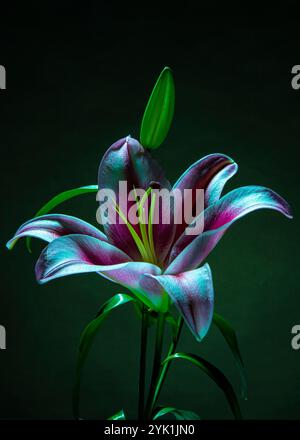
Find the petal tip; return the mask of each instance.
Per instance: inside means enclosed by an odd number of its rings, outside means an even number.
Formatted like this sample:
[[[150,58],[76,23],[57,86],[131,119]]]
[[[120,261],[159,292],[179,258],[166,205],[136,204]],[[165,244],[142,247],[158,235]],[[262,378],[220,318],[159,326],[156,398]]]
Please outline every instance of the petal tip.
[[[5,244],[7,245],[5,245],[8,250],[11,250],[13,245],[12,242],[12,240],[10,240]]]
[[[202,267],[203,268],[201,269],[206,271],[208,276],[211,278],[212,278],[212,273],[209,263],[205,263]]]
[[[281,202],[282,207],[281,211],[283,215],[290,219],[293,219],[293,212],[291,207],[288,202],[284,199],[282,197],[282,204]]]
[[[294,217],[291,207],[288,205],[288,208],[285,213],[285,216],[290,219],[293,219]]]
[[[8,241],[5,246],[6,246],[6,247],[10,252],[13,249],[18,240],[17,239],[13,237],[13,238]]]

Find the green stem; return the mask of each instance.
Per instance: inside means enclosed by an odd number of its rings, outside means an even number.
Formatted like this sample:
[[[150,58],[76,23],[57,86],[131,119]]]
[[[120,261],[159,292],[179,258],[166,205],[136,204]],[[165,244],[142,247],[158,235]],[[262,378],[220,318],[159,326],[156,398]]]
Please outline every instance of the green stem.
[[[155,389],[154,391],[152,400],[151,405],[149,408],[149,414],[151,415],[158,399],[168,371],[170,363],[166,362],[162,367],[160,374],[156,383]],[[183,319],[184,318],[180,317],[178,323],[177,331],[175,336],[174,336],[171,344],[170,345],[167,357],[170,356],[175,353],[176,349],[180,336],[182,328],[183,323]]]
[[[138,419],[143,421],[144,415],[144,410],[145,390],[145,386],[146,364],[147,340],[148,332],[148,314],[146,310],[145,306],[143,306],[142,311],[142,315],[141,338],[140,360],[139,383],[139,390],[138,413]]]
[[[155,351],[153,361],[153,366],[151,380],[150,389],[147,402],[146,409],[146,416],[148,419],[151,415],[152,409],[152,404],[156,386],[157,381],[160,373],[161,365],[161,359],[163,344],[163,340],[165,320],[165,315],[162,313],[160,313],[157,319],[157,325],[155,345]]]

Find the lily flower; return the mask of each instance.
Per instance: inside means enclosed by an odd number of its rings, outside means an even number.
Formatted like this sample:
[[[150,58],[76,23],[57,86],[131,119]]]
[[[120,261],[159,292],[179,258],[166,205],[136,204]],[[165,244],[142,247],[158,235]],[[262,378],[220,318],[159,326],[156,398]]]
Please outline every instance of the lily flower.
[[[130,137],[126,137],[113,144],[106,152],[99,166],[98,181],[99,189],[105,188],[113,190],[116,195],[116,210],[119,217],[125,217],[125,221],[112,224],[108,222],[103,225],[104,232],[80,219],[68,215],[58,214],[49,214],[34,218],[23,224],[7,244],[9,250],[20,237],[36,237],[48,242],[37,261],[35,269],[36,279],[41,284],[60,277],[74,274],[94,272],[127,288],[145,304],[153,310],[164,313],[168,310],[170,302],[174,303],[197,340],[202,340],[209,328],[212,320],[214,304],[214,294],[211,270],[207,263],[201,266],[226,231],[236,220],[257,209],[266,208],[278,211],[287,217],[292,218],[291,210],[287,202],[279,195],[270,189],[260,186],[246,186],[238,188],[222,196],[224,185],[237,171],[238,166],[231,158],[223,154],[211,154],[195,162],[176,182],[172,189],[200,189],[204,190],[204,211],[196,213],[203,216],[204,228],[198,235],[186,235],[186,229],[189,225],[184,222],[177,224],[173,221],[168,225],[160,221],[155,225],[151,220],[155,208],[155,197],[151,197],[151,191],[155,186],[172,190],[171,185],[164,175],[163,170],[138,141]],[[148,196],[149,211],[148,228],[142,221],[137,224],[130,224],[127,220],[127,212],[123,213],[118,209],[119,181],[127,181],[128,193],[135,188],[143,188]]]

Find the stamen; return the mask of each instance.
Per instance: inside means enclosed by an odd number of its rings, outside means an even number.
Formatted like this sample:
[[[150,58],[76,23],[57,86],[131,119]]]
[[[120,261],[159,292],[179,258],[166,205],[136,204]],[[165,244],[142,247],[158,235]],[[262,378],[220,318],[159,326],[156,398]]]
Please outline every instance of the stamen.
[[[156,199],[156,195],[153,191],[151,194],[151,203],[149,212],[148,223],[148,236],[150,248],[155,262],[157,265],[157,260],[155,250],[153,238],[153,224],[154,212]]]
[[[151,192],[151,188],[148,188],[148,189],[144,194],[140,201],[138,199],[135,188],[134,187],[135,197],[137,205],[138,214],[140,231],[141,231],[142,239],[143,243],[148,255],[148,260],[153,263],[154,259],[152,253],[149,243],[147,233],[146,225],[145,210],[144,206],[146,201],[147,201],[149,193]]]
[[[140,253],[143,260],[147,262],[147,253],[142,241],[130,223],[128,222],[126,217],[121,210],[114,199],[112,199],[115,206],[114,206],[116,211],[122,219],[126,225]]]
[[[136,232],[132,225],[129,222],[124,214],[121,209],[113,198],[114,207],[116,211],[126,225],[139,251],[141,256],[144,261],[149,262],[153,264],[157,264],[157,258],[155,252],[153,237],[153,223],[155,204],[156,198],[156,194],[152,193],[152,189],[150,186],[139,201],[138,196],[134,187],[134,193],[136,201],[140,232],[141,232],[142,240]],[[151,195],[151,201],[150,208],[148,216],[148,231],[146,225],[145,208],[145,204],[148,199],[150,193]]]

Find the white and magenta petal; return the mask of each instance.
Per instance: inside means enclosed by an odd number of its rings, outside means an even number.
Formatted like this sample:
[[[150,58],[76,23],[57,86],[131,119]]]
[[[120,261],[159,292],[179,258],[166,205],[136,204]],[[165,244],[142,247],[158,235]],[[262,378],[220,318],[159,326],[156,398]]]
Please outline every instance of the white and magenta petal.
[[[74,234],[58,238],[50,243],[42,252],[36,264],[35,270],[38,283],[44,283],[53,279],[65,276],[79,273],[98,272],[102,270],[122,267],[131,260],[126,254],[111,244],[90,236],[78,234]]]
[[[205,207],[207,207],[218,201],[220,198],[225,185],[229,179],[235,175],[238,169],[238,165],[234,162],[226,164],[214,177],[213,177],[209,183],[206,188],[205,195]]]
[[[24,223],[17,231],[12,239],[7,244],[8,249],[12,249],[12,248],[17,240],[22,237],[33,237],[41,239],[47,242],[50,242],[59,237],[71,234],[82,234],[91,236],[103,241],[107,241],[105,234],[95,227],[88,223],[78,218],[72,216],[60,214],[48,214],[50,215],[45,215],[34,218]]]
[[[222,190],[228,179],[232,177],[237,172],[238,166],[231,158],[226,155],[217,153],[205,156],[190,166],[182,176],[178,179],[173,188],[174,190],[178,189],[183,193],[184,190],[189,189],[193,191],[192,196],[193,196],[194,204],[196,205],[197,190],[203,190],[204,192],[203,196],[204,208],[215,202],[220,198]],[[177,240],[184,231],[187,224],[183,222],[182,224],[177,225],[175,240],[176,238]],[[198,211],[196,215],[201,214]]]
[[[153,264],[145,262],[128,262],[126,267],[114,268],[110,270],[101,271],[100,274],[106,278],[128,288],[130,290],[143,302],[150,308],[162,312],[166,312],[168,307],[168,297],[162,287],[149,278],[144,277],[145,274],[154,275],[161,275],[161,269],[157,266]]]
[[[116,203],[120,205],[119,194],[119,182],[127,182],[127,194],[135,188],[146,190],[154,185],[159,187],[171,189],[170,183],[165,177],[162,169],[159,165],[143,147],[138,141],[129,136],[119,140],[110,147],[104,155],[99,167],[98,178],[98,182],[99,190],[113,190],[116,197]],[[140,254],[130,232],[117,213],[115,225],[108,221],[104,226],[104,230],[111,243],[123,250],[135,260],[140,258]],[[126,218],[129,210],[136,201],[132,201],[127,204],[127,212],[123,212]],[[134,225],[135,232],[140,235],[138,226]]]
[[[36,264],[36,269],[35,269],[37,281],[42,284],[57,278],[70,275],[95,272],[110,280],[128,288],[150,307],[159,310],[164,310],[165,300],[162,287],[151,290],[146,284],[142,285],[140,283],[141,279],[145,273],[159,275],[161,272],[160,268],[152,264],[143,262],[134,262],[122,251],[110,244],[89,236],[75,234],[59,238],[51,242],[42,252]]]
[[[162,286],[164,290],[168,293],[182,315],[185,321],[197,340],[202,340],[206,335],[212,321],[214,305],[214,292],[211,271],[207,263],[204,266],[195,270],[185,272],[174,275],[161,275],[157,276],[149,275],[145,277],[150,277]]]
[[[98,184],[100,190],[102,188],[111,189],[117,194],[119,189],[119,181],[127,181],[129,191],[134,187],[146,190],[150,186],[151,182],[156,182],[162,187],[167,188],[171,185],[165,177],[162,169],[155,159],[153,159],[149,152],[135,139],[128,136],[114,143],[107,151],[103,157],[99,167],[98,178]]]
[[[204,216],[204,229],[203,233],[197,236],[183,234],[174,245],[170,255],[170,263],[165,273],[171,274],[192,269],[199,266],[213,249],[229,227],[238,219],[249,213],[263,208],[275,210],[292,219],[292,213],[289,204],[278,194],[270,189],[259,186],[246,186],[234,190],[225,195],[217,202],[206,209],[202,215]]]

